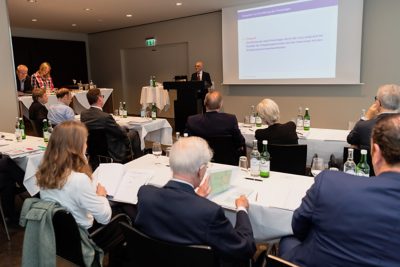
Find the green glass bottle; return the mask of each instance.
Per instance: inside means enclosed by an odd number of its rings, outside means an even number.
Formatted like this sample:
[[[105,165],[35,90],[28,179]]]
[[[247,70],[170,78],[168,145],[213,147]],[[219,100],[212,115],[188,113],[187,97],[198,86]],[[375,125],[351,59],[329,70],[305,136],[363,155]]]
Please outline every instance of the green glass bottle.
[[[256,127],[261,127],[262,125],[262,120],[258,113],[256,113],[255,121]]]
[[[126,102],[123,102],[122,106],[123,104],[123,116],[121,117],[126,118],[127,118],[127,111]]]
[[[263,143],[263,149],[260,158],[260,177],[264,178],[268,178],[270,175],[270,155],[267,148],[268,142],[267,140],[263,140],[262,145]]]
[[[152,120],[156,120],[157,116],[157,108],[155,104],[156,103],[152,103],[151,114]]]
[[[304,128],[303,126],[304,131],[309,131],[311,126],[311,122],[309,112],[309,108],[305,108],[305,113],[303,122],[304,126]]]
[[[48,130],[48,124],[47,119],[43,119],[43,134],[44,142],[48,142],[49,140],[50,134]]]
[[[369,177],[370,169],[370,167],[367,162],[367,150],[363,149],[361,151],[361,157],[360,161],[356,166],[356,175],[361,176]]]
[[[21,134],[21,136],[23,140],[26,139],[26,135],[24,122],[21,116],[19,119],[19,127]]]

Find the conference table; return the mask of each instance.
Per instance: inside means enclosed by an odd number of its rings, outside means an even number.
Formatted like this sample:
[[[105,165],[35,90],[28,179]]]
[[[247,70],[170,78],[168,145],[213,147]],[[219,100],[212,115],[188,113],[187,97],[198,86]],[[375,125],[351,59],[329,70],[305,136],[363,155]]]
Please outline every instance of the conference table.
[[[72,102],[72,107],[76,114],[80,114],[84,110],[90,108],[89,104],[86,97],[87,91],[83,90],[72,90],[71,92],[73,97]],[[20,112],[24,117],[29,118],[29,108],[32,104],[33,100],[31,95],[19,96],[18,99],[20,103]],[[111,97],[113,90],[112,88],[99,88],[101,93],[104,97],[104,102],[107,103],[109,98],[111,101]],[[52,94],[48,94],[48,101],[45,105],[48,109],[52,105],[58,103],[55,93],[50,93]],[[112,102],[110,111],[112,112]]]
[[[234,226],[236,218],[236,212],[231,207],[225,206],[226,201],[232,201],[232,206],[237,195],[243,190],[250,193],[248,197],[250,205],[248,212],[253,229],[254,236],[257,242],[263,242],[292,234],[291,223],[293,212],[300,204],[303,197],[315,180],[311,177],[275,172],[271,172],[269,178],[265,179],[258,177],[253,180],[246,179],[246,177],[250,178],[248,172],[240,169],[235,166],[225,165],[214,163],[209,164],[208,172],[223,170],[232,170],[231,184],[232,188],[237,188],[237,190],[223,192],[210,199],[225,208],[225,214]],[[146,183],[158,186],[164,186],[172,176],[169,166],[168,158],[164,156],[157,158],[153,154],[148,154],[142,157],[125,164],[126,169],[137,170],[148,170],[154,173],[152,178]],[[136,193],[139,188],[136,188],[131,190]]]
[[[36,184],[36,179],[35,174],[44,154],[44,150],[46,149],[47,145],[42,138],[31,136],[27,136],[26,139],[18,142],[15,137],[15,134],[2,132],[1,134],[2,138],[0,140],[0,151],[2,154],[9,155],[11,159],[13,159],[20,168],[25,171],[24,181],[23,183],[30,195],[34,195],[39,192],[39,188]]]
[[[307,163],[309,166],[315,153],[318,157],[323,158],[326,163],[329,162],[330,156],[332,153],[336,159],[342,159],[343,155],[343,148],[351,145],[347,143],[347,136],[350,131],[348,130],[330,129],[316,128],[312,128],[308,131],[304,131],[302,130],[297,132],[299,138],[298,143],[307,145]],[[246,145],[252,148],[253,143],[252,142],[255,137],[255,131],[258,129],[263,129],[268,127],[265,125],[259,127],[244,125],[243,123],[239,123],[239,128],[246,141]]]
[[[129,116],[125,118],[118,116],[112,115],[118,125],[125,128],[129,130],[136,130],[139,134],[141,142],[141,149],[143,150],[145,147],[145,141],[158,142],[164,145],[172,145],[172,127],[166,119],[160,118],[153,120],[150,118],[143,118],[139,117]],[[80,115],[76,115],[75,118],[76,120],[80,120]]]

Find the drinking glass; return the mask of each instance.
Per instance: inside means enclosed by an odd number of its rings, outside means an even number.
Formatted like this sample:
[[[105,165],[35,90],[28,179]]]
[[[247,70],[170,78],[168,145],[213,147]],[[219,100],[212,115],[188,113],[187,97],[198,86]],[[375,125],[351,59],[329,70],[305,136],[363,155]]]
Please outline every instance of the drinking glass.
[[[244,126],[250,126],[250,116],[246,115],[248,116],[245,116],[244,121]]]
[[[158,158],[162,153],[161,144],[158,142],[154,142],[152,148],[152,154],[156,156],[156,164],[161,164],[158,162]]]
[[[313,161],[311,168],[311,172],[314,177],[318,175],[319,173],[325,169],[324,161],[323,158],[314,158]]]
[[[239,159],[239,165],[238,165],[241,170],[247,172],[248,172],[248,166],[247,157],[245,156],[241,156]]]
[[[171,147],[166,147],[165,152],[166,157],[169,157],[170,155]]]

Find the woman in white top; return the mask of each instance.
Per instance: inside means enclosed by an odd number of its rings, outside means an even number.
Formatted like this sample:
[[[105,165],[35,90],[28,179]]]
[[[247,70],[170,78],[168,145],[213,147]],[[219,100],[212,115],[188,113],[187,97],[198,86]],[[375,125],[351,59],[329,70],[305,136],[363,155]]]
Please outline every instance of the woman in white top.
[[[36,175],[40,191],[40,195],[42,199],[58,202],[64,207],[71,212],[77,223],[88,230],[93,224],[94,219],[101,224],[106,224],[110,221],[112,212],[110,205],[106,197],[106,191],[103,186],[94,182],[92,178],[92,172],[90,167],[87,162],[85,155],[88,132],[86,128],[82,123],[75,121],[68,121],[55,127],[50,139],[41,164]]]

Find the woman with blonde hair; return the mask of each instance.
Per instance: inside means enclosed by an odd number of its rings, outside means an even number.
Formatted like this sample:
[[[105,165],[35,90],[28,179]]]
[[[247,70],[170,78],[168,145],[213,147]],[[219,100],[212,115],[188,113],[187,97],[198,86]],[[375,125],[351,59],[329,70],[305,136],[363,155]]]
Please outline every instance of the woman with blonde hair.
[[[47,62],[43,62],[40,66],[38,71],[31,76],[31,84],[32,88],[42,88],[54,90],[54,85],[52,79],[50,75],[51,67],[49,63]]]
[[[264,122],[264,123],[268,125],[268,128],[256,130],[255,136],[258,141],[258,147],[262,148],[262,140],[268,140],[268,144],[298,144],[298,137],[296,131],[296,126],[294,122],[290,121],[284,124],[278,123],[280,117],[280,113],[278,105],[274,101],[270,99],[266,98],[259,103],[256,108],[257,112]]]

